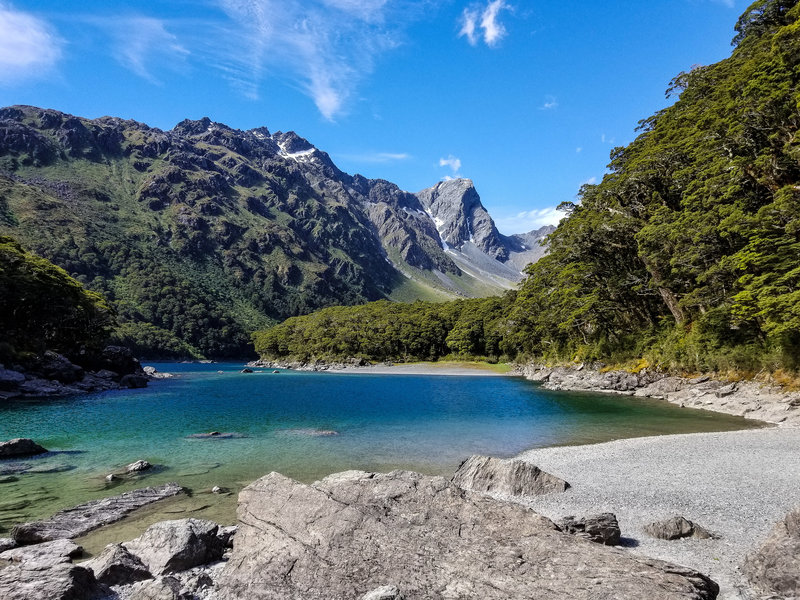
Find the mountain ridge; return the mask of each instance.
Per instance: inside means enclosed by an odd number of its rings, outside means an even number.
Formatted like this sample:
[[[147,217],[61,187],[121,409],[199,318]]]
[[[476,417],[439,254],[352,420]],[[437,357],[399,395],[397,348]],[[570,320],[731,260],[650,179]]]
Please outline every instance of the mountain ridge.
[[[241,355],[248,347],[249,332],[284,318],[334,304],[354,304],[385,298],[405,300],[484,296],[515,286],[521,269],[504,264],[477,247],[461,254],[450,252],[418,194],[407,193],[391,182],[343,173],[326,153],[292,131],[272,133],[265,127],[241,131],[208,119],[184,120],[168,131],[116,117],[85,119],[49,109],[14,105],[0,110],[0,233],[10,235],[65,269],[85,285],[108,296],[119,313],[123,340],[145,355],[168,348],[167,356],[185,353],[220,356]],[[461,186],[472,199],[471,210],[483,209],[473,185],[464,180],[439,187]],[[500,237],[487,212],[483,222],[495,235],[495,244],[508,244],[510,238]],[[493,255],[506,257],[509,251],[500,246],[485,246]]]

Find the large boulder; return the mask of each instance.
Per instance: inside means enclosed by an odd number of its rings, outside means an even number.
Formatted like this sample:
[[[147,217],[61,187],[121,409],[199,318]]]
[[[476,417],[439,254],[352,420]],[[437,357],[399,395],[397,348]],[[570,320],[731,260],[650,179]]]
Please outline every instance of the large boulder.
[[[11,440],[0,442],[0,459],[11,458],[36,455],[47,452],[47,450],[29,438],[16,438]]]
[[[155,487],[149,487],[130,491],[116,496],[88,502],[59,512],[45,520],[20,524],[12,529],[11,535],[18,544],[30,544],[64,538],[74,538],[85,534],[101,526],[113,523],[120,520],[132,511],[183,492],[183,488],[174,482]]]
[[[577,518],[573,516],[568,516],[557,523],[563,532],[585,538],[597,543],[613,546],[619,544],[621,540],[621,531],[616,516],[612,513],[600,513],[602,514],[581,518]]]
[[[110,586],[115,585],[125,585],[152,578],[152,575],[140,559],[132,554],[121,544],[108,544],[100,555],[83,563],[83,567],[91,569],[99,582]]]
[[[33,563],[25,563],[0,569],[0,598],[10,600],[97,600],[109,598],[111,591],[105,586],[97,582],[91,570],[68,563],[49,566]]]
[[[644,527],[645,533],[657,539],[672,540],[689,537],[701,539],[707,539],[713,537],[709,531],[693,522],[677,515],[667,519],[650,523]]]
[[[352,471],[331,476],[309,486],[272,472],[241,491],[238,510],[239,527],[233,552],[217,579],[216,597],[220,600],[292,598],[360,598],[392,592],[393,597],[420,598],[479,598],[484,599],[535,598],[539,600],[615,598],[680,599],[714,599],[719,590],[715,583],[697,572],[663,562],[627,554],[618,549],[597,545],[558,531],[551,521],[520,505],[465,491],[442,478],[401,471],[379,474]]]
[[[486,493],[520,497],[562,492],[569,488],[569,484],[565,481],[541,470],[535,465],[516,459],[503,459],[474,455],[469,458],[461,464],[453,476],[452,481],[455,485],[463,489]]]
[[[775,594],[782,598],[793,598],[800,597],[800,507],[788,514],[784,520],[776,524],[761,547],[746,557],[743,567],[743,571],[755,587],[768,594]]]
[[[211,521],[195,519],[182,519],[156,523],[148,528],[140,537],[124,544],[126,550],[138,557],[147,567],[153,575],[162,575],[178,572],[219,560],[225,551],[225,542],[217,536],[219,526]]]

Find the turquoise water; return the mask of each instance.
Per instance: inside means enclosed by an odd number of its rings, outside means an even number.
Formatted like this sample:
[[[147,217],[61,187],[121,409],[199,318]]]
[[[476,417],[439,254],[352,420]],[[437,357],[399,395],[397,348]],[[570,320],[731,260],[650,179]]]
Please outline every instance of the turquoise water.
[[[475,453],[509,457],[531,447],[604,441],[619,438],[668,433],[740,429],[753,425],[740,418],[680,408],[664,402],[610,395],[545,391],[533,383],[514,377],[385,375],[290,372],[241,374],[241,364],[156,364],[157,369],[178,374],[177,378],[153,381],[148,389],[119,391],[66,399],[11,402],[0,406],[0,439],[31,437],[53,452],[38,458],[0,463],[0,533],[18,521],[41,517],[63,507],[140,486],[176,481],[194,490],[194,510],[210,512],[223,520],[232,520],[236,491],[250,481],[273,470],[306,482],[346,469],[383,470],[406,468],[433,474],[451,473],[464,458]],[[103,477],[138,459],[145,459],[159,467],[139,478],[108,484]],[[188,436],[211,431],[238,434],[228,439],[197,439]],[[231,497],[207,493],[214,484],[232,489]],[[40,472],[7,474],[26,465]]]

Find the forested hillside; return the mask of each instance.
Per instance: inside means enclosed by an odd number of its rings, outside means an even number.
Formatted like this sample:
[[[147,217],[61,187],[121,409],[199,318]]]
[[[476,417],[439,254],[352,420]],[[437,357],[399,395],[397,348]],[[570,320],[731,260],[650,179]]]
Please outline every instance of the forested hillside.
[[[100,295],[86,290],[62,269],[22,248],[16,241],[6,236],[0,236],[0,361],[11,360],[26,352],[40,354],[47,350],[74,355],[100,351],[107,340],[114,322],[113,311]]]
[[[640,122],[640,135],[629,146],[613,150],[608,173],[599,184],[582,187],[578,202],[563,205],[570,214],[549,237],[549,254],[529,268],[521,289],[490,305],[487,301],[438,309],[452,328],[442,336],[450,352],[461,348],[447,341],[458,323],[460,329],[480,328],[493,341],[462,350],[475,354],[620,361],[643,356],[666,368],[703,371],[732,369],[749,370],[797,369],[800,364],[800,134],[800,8],[795,1],[761,0],[753,4],[736,23],[733,56],[714,65],[696,67],[672,80],[667,94],[680,96],[673,105]],[[257,349],[265,355],[282,355],[300,348],[282,340],[296,340],[305,326],[324,324],[326,312],[304,319],[289,321],[271,333],[256,336]],[[395,334],[376,333],[349,320],[359,354],[381,358],[388,354],[372,342],[376,336],[384,340]],[[327,345],[328,354],[349,354],[353,345]],[[432,357],[445,351],[426,349],[415,358]],[[393,308],[377,304],[372,310],[379,316]],[[488,323],[481,313],[493,305]],[[422,319],[424,326],[438,319]]]

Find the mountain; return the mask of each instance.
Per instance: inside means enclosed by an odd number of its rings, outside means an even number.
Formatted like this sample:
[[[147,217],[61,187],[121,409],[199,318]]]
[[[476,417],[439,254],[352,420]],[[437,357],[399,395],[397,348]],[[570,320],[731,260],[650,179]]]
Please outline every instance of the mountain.
[[[521,279],[518,240],[500,236],[469,180],[444,182],[415,196],[384,180],[372,180],[340,171],[327,154],[293,132],[271,132],[264,127],[241,132],[206,118],[182,121],[169,132],[120,118],[84,119],[52,110],[17,105],[0,110],[0,234],[7,234],[58,265],[83,284],[109,298],[119,317],[118,340],[149,356],[239,356],[248,351],[250,331],[322,307],[340,304],[351,305],[384,298],[403,300],[487,296],[513,286]]]
[[[657,370],[696,374],[710,371],[732,381],[757,375],[794,389],[800,387],[800,55],[800,4],[795,0],[757,0],[739,18],[731,57],[681,73],[672,81],[667,94],[680,94],[674,103],[640,122],[638,137],[626,147],[613,149],[607,173],[599,183],[581,187],[579,203],[563,205],[568,215],[548,237],[547,254],[528,268],[518,292],[495,298],[401,307],[385,302],[331,309],[292,319],[254,336],[257,348],[264,357],[336,360],[352,356],[376,360],[418,360],[454,354],[552,362],[594,362],[623,365],[631,373],[611,382],[612,388],[628,377],[649,377]],[[475,254],[513,261],[509,242],[497,234],[468,181],[443,182],[419,195],[456,265]],[[519,252],[528,252],[539,233],[511,237]]]

